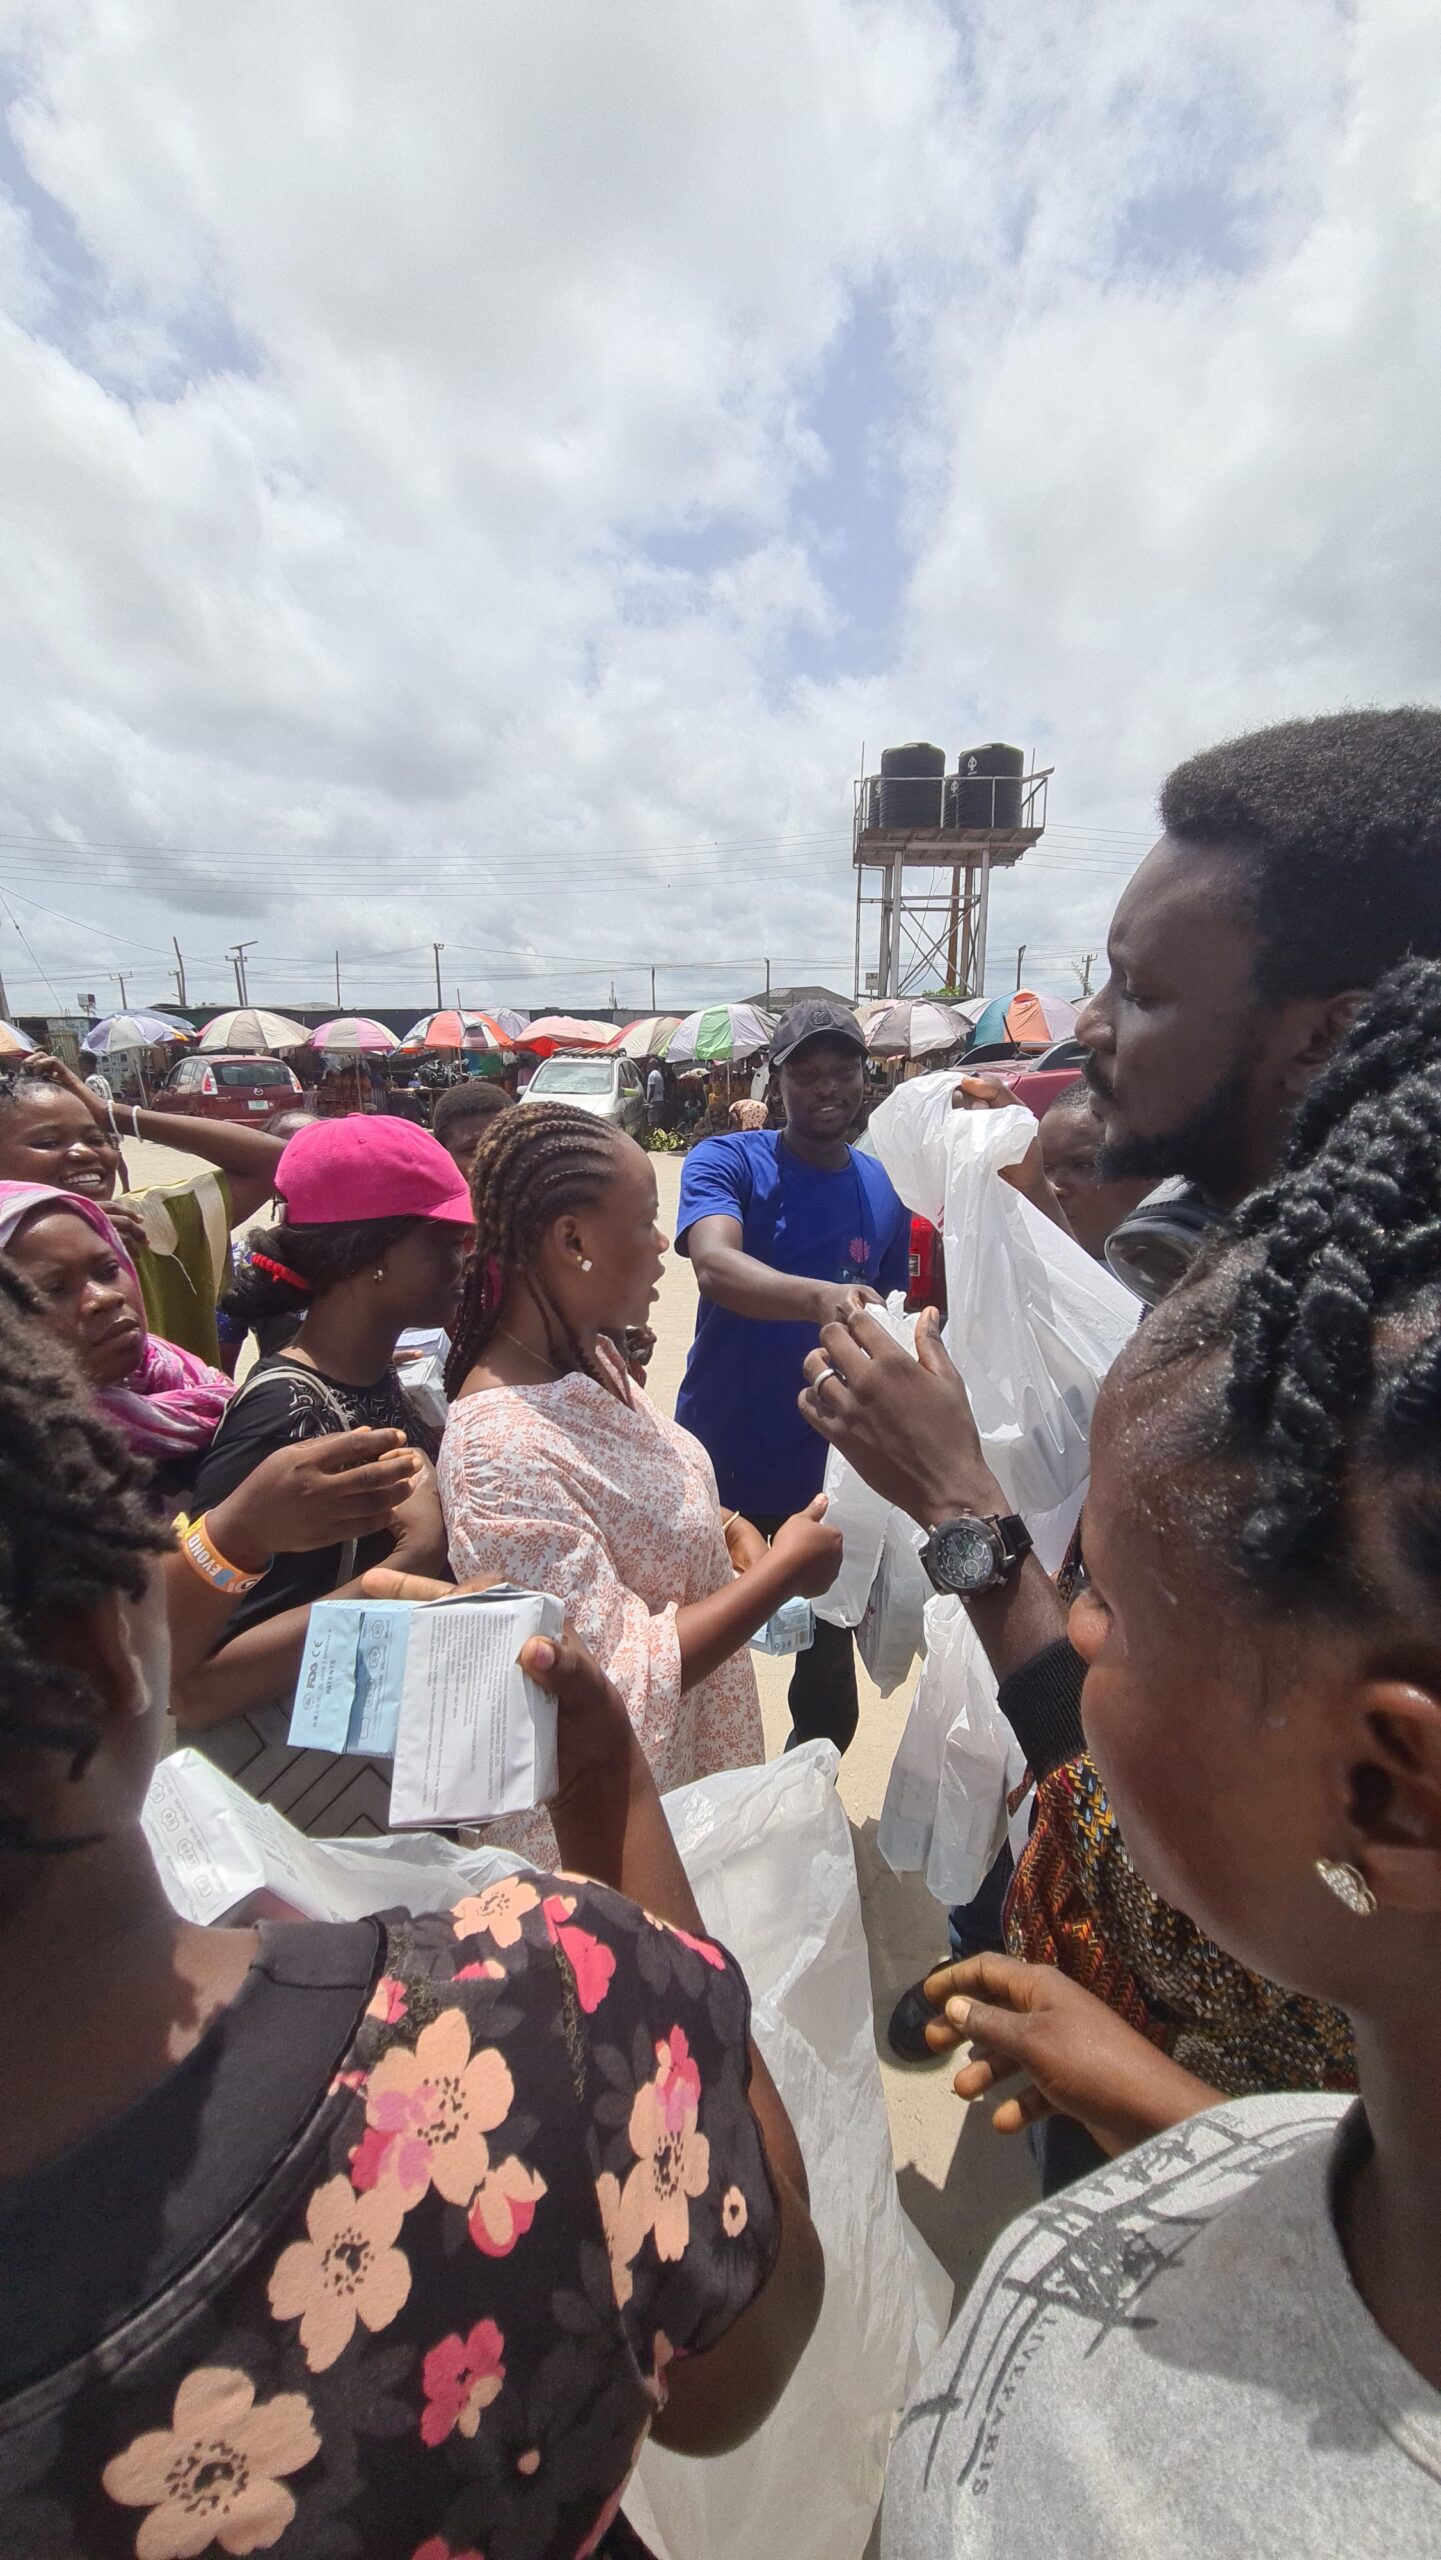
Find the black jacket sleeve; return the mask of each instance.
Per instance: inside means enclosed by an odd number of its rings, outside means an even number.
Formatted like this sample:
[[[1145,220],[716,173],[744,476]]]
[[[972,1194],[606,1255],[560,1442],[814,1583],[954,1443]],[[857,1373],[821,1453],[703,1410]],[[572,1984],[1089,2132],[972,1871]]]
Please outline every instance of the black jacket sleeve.
[[[1061,1637],[1001,1681],[998,1694],[1000,1708],[1015,1733],[1032,1771],[1038,1781],[1060,1764],[1080,1754],[1086,1748],[1079,1707],[1086,1667],[1067,1639]]]

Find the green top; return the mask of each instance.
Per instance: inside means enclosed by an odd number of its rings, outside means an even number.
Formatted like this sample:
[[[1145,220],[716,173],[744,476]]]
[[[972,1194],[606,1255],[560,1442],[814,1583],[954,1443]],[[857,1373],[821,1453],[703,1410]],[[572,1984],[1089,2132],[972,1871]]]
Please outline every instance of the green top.
[[[233,1201],[225,1174],[208,1169],[184,1180],[119,1194],[122,1204],[138,1211],[145,1221],[149,1247],[135,1255],[149,1331],[217,1365],[219,1356],[215,1305],[229,1277]]]

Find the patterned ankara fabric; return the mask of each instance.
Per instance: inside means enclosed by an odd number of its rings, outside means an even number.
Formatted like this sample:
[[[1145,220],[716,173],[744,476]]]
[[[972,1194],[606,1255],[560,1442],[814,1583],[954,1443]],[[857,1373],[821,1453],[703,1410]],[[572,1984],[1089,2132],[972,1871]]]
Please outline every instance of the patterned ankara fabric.
[[[287,1927],[262,1933],[262,1972],[289,2002],[353,1981],[352,2032],[315,2077],[288,2127],[273,2127],[270,2166],[214,2219],[197,2221],[184,2262],[117,2303],[100,2222],[83,2348],[0,2400],[0,2553],[4,2560],[176,2560],[264,2551],[281,2560],[573,2560],[640,2549],[617,2509],[637,2452],[666,2395],[667,2364],[716,2341],[765,2284],[778,2247],[779,2217],[748,2092],[748,2001],[743,1978],[719,1948],[661,1926],[617,1894],[578,1879],[518,1873],[440,1916],[366,1924],[369,1962],[345,1972],[355,1930]],[[233,2184],[233,2100],[215,2123],[229,2011],[180,2067],[140,2100],[176,2161],[164,2201],[171,2220],[197,2153]],[[106,2170],[105,2146],[135,2132],[133,2108],[9,2190],[23,2233],[27,2206],[46,2206],[62,2244]],[[270,2104],[265,2073],[250,2068],[250,2115]]]
[[[1098,1773],[1087,1754],[1056,1769],[1038,1788],[1035,1822],[1007,1901],[1005,1939],[1012,1955],[1057,1966],[1188,2069],[1230,2097],[1280,2090],[1354,2090],[1357,2084],[1351,2025],[1338,2010],[1283,1989],[1241,1966],[1150,1890],[1132,1867]]]
[[[453,1569],[459,1581],[482,1575],[501,1577],[560,1598],[578,1633],[619,1689],[662,1792],[714,1773],[764,1761],[764,1740],[754,1668],[745,1646],[684,1692],[676,1624],[677,1608],[708,1597],[733,1579],[711,1464],[701,1445],[618,1373],[619,1393],[578,1372],[537,1388],[498,1387],[459,1397],[447,1421],[438,1472]],[[556,1856],[549,1817],[537,1813],[486,1826],[485,1839],[545,1864]]]

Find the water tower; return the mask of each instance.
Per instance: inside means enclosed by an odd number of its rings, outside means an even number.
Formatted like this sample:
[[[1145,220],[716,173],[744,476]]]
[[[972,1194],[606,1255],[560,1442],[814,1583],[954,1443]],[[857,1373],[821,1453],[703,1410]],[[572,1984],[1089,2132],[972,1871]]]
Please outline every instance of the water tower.
[[[1023,750],[999,742],[965,751],[948,774],[944,752],[924,741],[883,751],[878,774],[862,774],[855,787],[853,858],[856,874],[855,995],[900,996],[943,984],[962,994],[984,993],[989,884],[993,869],[1013,867],[1044,831],[1050,769],[1027,769]],[[879,911],[878,960],[873,969],[867,952],[877,947],[864,910]]]

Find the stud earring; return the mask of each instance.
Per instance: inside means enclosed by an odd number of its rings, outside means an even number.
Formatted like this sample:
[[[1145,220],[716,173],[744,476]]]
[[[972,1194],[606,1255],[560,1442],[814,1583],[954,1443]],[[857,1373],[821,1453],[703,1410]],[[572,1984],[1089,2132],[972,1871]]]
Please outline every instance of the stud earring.
[[[589,1257],[581,1256],[579,1266],[582,1272],[589,1273],[593,1267],[592,1261]]]
[[[1372,1916],[1377,1909],[1376,1897],[1365,1877],[1354,1864],[1319,1858],[1315,1861],[1315,1869],[1320,1879],[1350,1913],[1358,1917]]]

